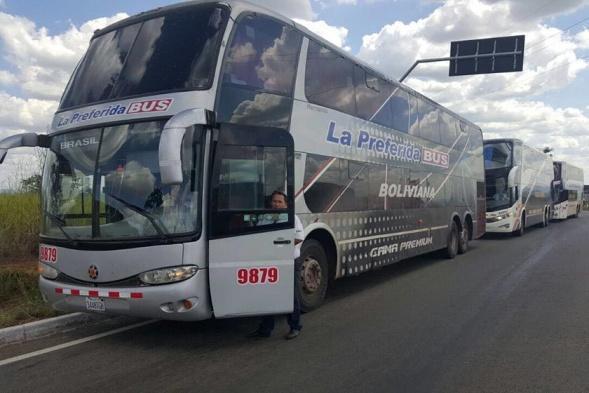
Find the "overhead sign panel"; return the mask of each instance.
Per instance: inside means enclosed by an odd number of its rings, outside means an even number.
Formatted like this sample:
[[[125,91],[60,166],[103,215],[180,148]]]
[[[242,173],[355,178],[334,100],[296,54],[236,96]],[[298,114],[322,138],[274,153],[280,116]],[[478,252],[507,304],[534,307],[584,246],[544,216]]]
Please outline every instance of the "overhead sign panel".
[[[525,39],[525,35],[517,35],[519,36],[501,37],[451,42],[449,76],[470,75],[522,71],[523,67],[523,58]]]

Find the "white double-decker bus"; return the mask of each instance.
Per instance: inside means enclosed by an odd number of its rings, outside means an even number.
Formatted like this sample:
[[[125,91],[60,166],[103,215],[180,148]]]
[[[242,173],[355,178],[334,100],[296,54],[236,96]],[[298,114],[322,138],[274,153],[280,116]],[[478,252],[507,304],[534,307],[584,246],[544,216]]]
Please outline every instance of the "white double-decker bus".
[[[553,219],[562,220],[571,217],[578,217],[581,213],[583,209],[584,173],[582,169],[563,161],[554,161],[554,181],[553,188],[554,198]]]
[[[23,134],[0,141],[0,160],[9,148],[21,146],[45,146],[49,151],[43,178],[43,222],[40,251],[41,291],[56,310],[92,311],[168,319],[189,320],[290,312],[293,304],[293,249],[295,208],[306,229],[301,254],[303,269],[297,280],[304,310],[319,306],[331,280],[359,274],[420,254],[444,248],[450,257],[467,250],[469,240],[482,236],[485,228],[485,205],[482,133],[478,127],[410,89],[382,75],[292,21],[270,11],[242,1],[188,2],[133,16],[96,32],[66,89],[48,135]],[[288,210],[270,209],[269,200],[274,190],[287,194]]]
[[[547,226],[550,222],[552,205],[552,196],[551,189],[553,178],[553,169],[552,160],[550,156],[538,150],[526,145],[520,139],[492,139],[484,141],[484,158],[486,185],[487,232],[510,233],[520,236],[524,234],[525,228],[535,225]]]

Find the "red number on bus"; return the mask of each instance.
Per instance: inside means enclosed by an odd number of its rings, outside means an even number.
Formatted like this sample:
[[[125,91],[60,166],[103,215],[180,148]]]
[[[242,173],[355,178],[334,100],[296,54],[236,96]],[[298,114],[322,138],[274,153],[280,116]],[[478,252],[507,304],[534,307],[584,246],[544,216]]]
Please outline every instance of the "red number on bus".
[[[247,284],[248,280],[248,273],[247,269],[239,269],[237,272],[237,280],[238,284],[242,285]]]
[[[278,282],[278,270],[276,267],[272,267],[268,269],[268,282],[270,283],[274,283]]]
[[[250,269],[243,268],[237,270],[237,283],[240,285],[244,285],[249,284],[253,285],[260,284],[276,284],[279,280],[279,275],[277,267],[262,267],[260,268],[248,268]]]
[[[257,284],[259,280],[259,278],[258,274],[259,270],[255,268],[251,268],[249,274],[249,280],[251,284]]]
[[[39,253],[39,257],[40,261],[45,262],[53,263],[57,262],[57,250],[55,247],[41,246],[40,245]]]

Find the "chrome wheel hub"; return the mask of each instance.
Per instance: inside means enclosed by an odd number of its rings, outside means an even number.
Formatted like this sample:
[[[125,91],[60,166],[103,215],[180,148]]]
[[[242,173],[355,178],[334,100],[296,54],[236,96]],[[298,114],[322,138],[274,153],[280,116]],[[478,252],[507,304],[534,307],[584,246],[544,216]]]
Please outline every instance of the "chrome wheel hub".
[[[318,261],[312,257],[307,257],[303,262],[301,273],[303,285],[303,289],[308,293],[313,293],[317,291],[321,285],[322,275],[321,267]]]

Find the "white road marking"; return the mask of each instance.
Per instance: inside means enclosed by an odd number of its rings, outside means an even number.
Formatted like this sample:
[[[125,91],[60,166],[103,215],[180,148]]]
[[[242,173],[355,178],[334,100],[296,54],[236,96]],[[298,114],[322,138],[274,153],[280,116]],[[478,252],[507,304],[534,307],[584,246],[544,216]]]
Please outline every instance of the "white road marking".
[[[8,365],[16,362],[34,357],[56,351],[91,341],[92,341],[129,330],[151,324],[160,320],[150,320],[124,327],[87,337],[40,350],[35,351],[3,360],[0,360],[0,366]]]

